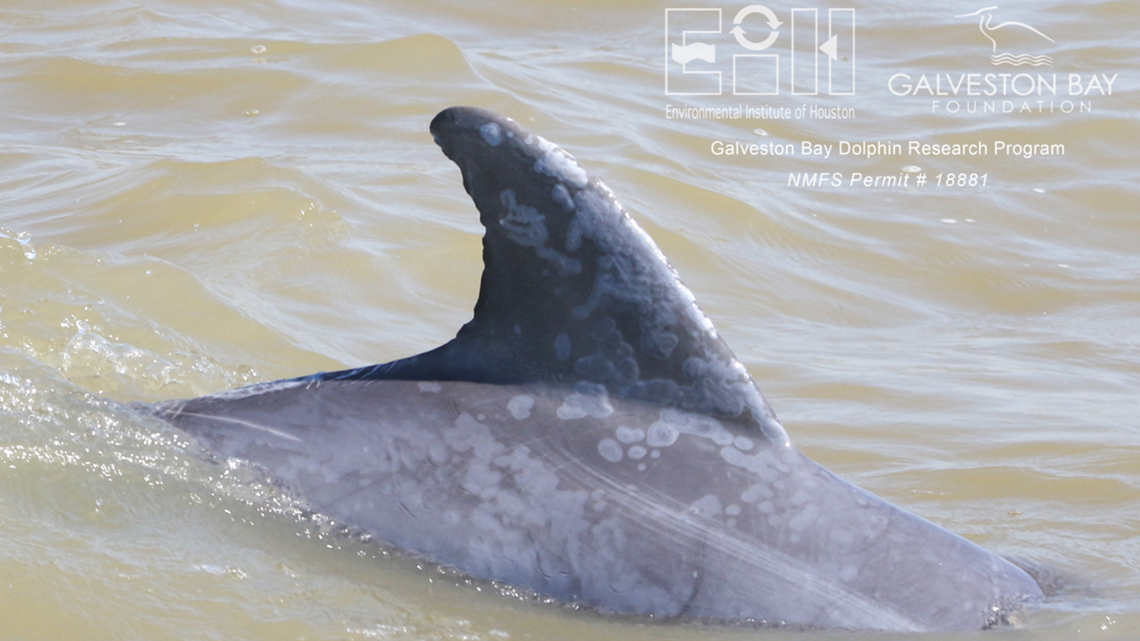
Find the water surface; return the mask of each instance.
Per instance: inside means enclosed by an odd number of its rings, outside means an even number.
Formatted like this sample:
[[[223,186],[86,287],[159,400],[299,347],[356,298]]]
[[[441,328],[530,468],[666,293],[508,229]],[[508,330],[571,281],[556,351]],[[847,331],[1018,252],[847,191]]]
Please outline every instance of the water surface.
[[[0,637],[15,639],[652,639],[831,638],[829,633],[724,628],[607,617],[519,599],[339,535],[239,463],[214,463],[189,439],[118,404],[207,394],[243,384],[399,358],[441,344],[469,319],[479,285],[481,228],[455,168],[434,146],[426,125],[445,106],[470,103],[507,114],[567,149],[610,186],[666,253],[806,453],[854,483],[1002,554],[1043,566],[1060,581],[1060,592],[1009,636],[1020,639],[1130,638],[1140,626],[1140,269],[1138,60],[1134,45],[1140,13],[1130,2],[1003,2],[992,23],[1017,20],[1049,35],[1052,67],[995,67],[973,12],[983,4],[854,3],[856,48],[841,62],[856,70],[854,96],[792,96],[784,72],[779,96],[666,96],[665,5],[647,2],[483,4],[276,0],[258,2],[8,2],[0,10],[0,480]],[[1066,94],[1069,75],[1114,77],[1111,94],[1080,96],[1091,108],[1070,113],[1015,96],[1015,112],[947,112],[950,96],[892,94],[890,77],[1023,72],[1057,75]],[[908,142],[1063,144],[1064,156],[803,156],[801,143]],[[738,106],[852,108],[851,119],[667,119],[666,108]],[[712,141],[795,145],[791,156],[717,156]],[[789,187],[790,174],[843,173],[840,186]],[[907,187],[851,186],[851,173],[910,177]],[[985,187],[937,187],[938,173],[987,175]],[[790,34],[793,3],[768,3]],[[717,41],[722,61],[739,50],[728,35]],[[756,41],[768,33],[754,15],[745,24]],[[724,33],[742,4],[723,7]],[[787,39],[769,51],[788,57]]]

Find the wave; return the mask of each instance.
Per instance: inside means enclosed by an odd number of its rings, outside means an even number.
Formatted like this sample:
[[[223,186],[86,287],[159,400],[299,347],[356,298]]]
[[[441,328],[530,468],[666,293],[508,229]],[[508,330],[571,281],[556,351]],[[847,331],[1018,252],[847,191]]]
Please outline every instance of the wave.
[[[1006,53],[991,56],[992,65],[1008,64],[1014,66],[1028,65],[1035,66],[1052,66],[1053,60],[1049,55],[1033,56],[1026,54],[1016,56]]]

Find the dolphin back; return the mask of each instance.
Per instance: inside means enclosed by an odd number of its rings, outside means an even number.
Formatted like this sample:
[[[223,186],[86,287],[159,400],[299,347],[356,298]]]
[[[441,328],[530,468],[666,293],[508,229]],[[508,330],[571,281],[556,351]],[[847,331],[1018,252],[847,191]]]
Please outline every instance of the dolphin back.
[[[1040,588],[1024,571],[965,539],[834,477],[794,447],[761,393],[656,246],[604,186],[564,151],[503,116],[460,106],[440,112],[430,126],[437,143],[458,166],[486,230],[483,242],[484,271],[473,317],[451,341],[429,352],[383,364],[258,385],[200,398],[162,403],[148,410],[200,439],[218,455],[255,462],[318,511],[357,526],[398,547],[478,576],[527,587],[560,600],[626,613],[760,621],[774,624],[906,631],[983,629],[1003,621],[1024,602],[1041,598]]]

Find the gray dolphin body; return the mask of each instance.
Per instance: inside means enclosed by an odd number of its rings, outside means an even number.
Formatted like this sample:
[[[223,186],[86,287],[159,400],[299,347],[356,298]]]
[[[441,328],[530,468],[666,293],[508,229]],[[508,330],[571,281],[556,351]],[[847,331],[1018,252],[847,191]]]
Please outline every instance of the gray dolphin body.
[[[480,109],[457,107],[442,111],[430,125],[436,141],[459,168],[487,231],[483,240],[485,269],[473,318],[450,342],[429,352],[390,363],[248,387],[199,399],[166,402],[151,408],[159,416],[199,438],[220,455],[254,461],[321,512],[365,530],[386,542],[477,576],[528,587],[544,595],[626,613],[756,620],[810,626],[916,631],[981,629],[1001,621],[1010,608],[1042,596],[1037,583],[1022,570],[965,539],[852,486],[811,461],[792,445],[764,398],[660,252],[605,187],[562,150],[512,121]]]

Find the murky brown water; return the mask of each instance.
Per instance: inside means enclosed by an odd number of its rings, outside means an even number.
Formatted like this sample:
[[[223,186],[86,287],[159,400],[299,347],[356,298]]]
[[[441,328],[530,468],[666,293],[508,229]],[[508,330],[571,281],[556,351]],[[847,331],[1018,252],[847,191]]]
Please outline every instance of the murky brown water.
[[[725,65],[725,96],[666,96],[665,5],[642,2],[576,4],[309,2],[61,2],[0,5],[0,639],[655,639],[822,638],[826,633],[724,629],[609,618],[504,597],[334,535],[292,516],[287,502],[246,468],[209,464],[186,438],[113,402],[193,396],[252,382],[398,358],[443,343],[468,318],[479,285],[481,228],[454,166],[433,145],[426,124],[446,105],[475,104],[508,114],[567,149],[611,186],[665,252],[761,387],[800,447],[835,473],[998,552],[1040,564],[1063,579],[1062,592],[1011,636],[1021,639],[1132,638],[1140,627],[1140,206],[1140,116],[1139,11],[1132,2],[1002,3],[991,24],[1017,20],[1048,36],[1052,67],[992,66],[991,49],[972,4],[854,3],[857,49],[841,49],[833,74],[855,69],[855,95],[792,96],[788,87],[792,4],[766,4],[787,26],[767,53],[783,56],[778,96],[732,96]],[[987,144],[986,156],[839,155],[840,141]],[[788,119],[667,118],[666,108],[787,107]],[[946,96],[965,74],[1024,74],[1001,95]],[[792,144],[794,156],[715,156],[712,141]],[[744,50],[727,34],[741,5],[723,5],[718,65]],[[997,143],[1064,145],[1064,155],[995,155]],[[789,186],[793,176],[841,172],[840,186]],[[853,175],[909,177],[906,188],[851,185]],[[855,110],[849,119],[795,118],[810,106]],[[985,186],[938,187],[950,173],[985,176]],[[802,155],[802,141],[835,146],[830,157]],[[902,73],[932,87],[904,97]],[[1056,94],[1038,95],[1040,75],[1058,78]],[[751,15],[747,37],[759,41],[770,31]]]

